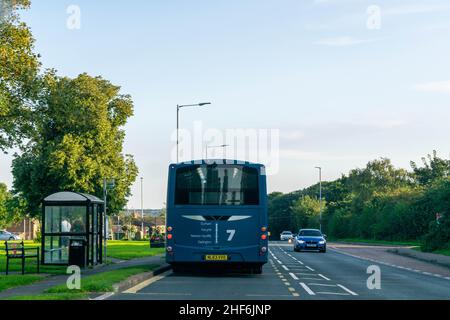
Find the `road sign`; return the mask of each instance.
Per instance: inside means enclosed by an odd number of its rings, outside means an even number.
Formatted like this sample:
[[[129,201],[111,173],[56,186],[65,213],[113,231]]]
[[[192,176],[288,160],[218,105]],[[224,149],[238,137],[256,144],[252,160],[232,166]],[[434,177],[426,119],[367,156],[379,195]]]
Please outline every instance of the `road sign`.
[[[107,181],[107,188],[110,189],[114,188],[115,186],[115,179],[111,179]]]

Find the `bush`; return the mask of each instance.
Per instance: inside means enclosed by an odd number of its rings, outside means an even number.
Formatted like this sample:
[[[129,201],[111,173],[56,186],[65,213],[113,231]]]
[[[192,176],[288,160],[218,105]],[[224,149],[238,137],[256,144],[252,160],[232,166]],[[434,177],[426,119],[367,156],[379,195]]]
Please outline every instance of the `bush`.
[[[424,236],[424,241],[423,250],[426,251],[431,252],[439,249],[450,248],[450,219],[448,218],[441,219],[440,225],[433,221],[430,225],[430,232]]]

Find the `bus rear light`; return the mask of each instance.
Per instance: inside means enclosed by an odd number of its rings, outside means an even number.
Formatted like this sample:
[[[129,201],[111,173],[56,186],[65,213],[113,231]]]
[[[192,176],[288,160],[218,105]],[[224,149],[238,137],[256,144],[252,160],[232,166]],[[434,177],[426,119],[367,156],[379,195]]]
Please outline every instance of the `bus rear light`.
[[[168,240],[170,240],[174,237],[173,236],[172,234],[168,234],[167,237]]]
[[[167,252],[172,252],[173,250],[173,248],[169,246],[166,248]]]
[[[261,239],[264,240],[268,239],[267,238],[267,236],[268,235],[265,234],[261,235]]]
[[[261,253],[266,253],[267,251],[267,247],[262,247],[261,249]]]
[[[168,228],[167,226],[167,231],[170,232],[174,229],[170,226]]]
[[[266,232],[267,231],[267,227],[262,227],[261,230],[262,232]]]

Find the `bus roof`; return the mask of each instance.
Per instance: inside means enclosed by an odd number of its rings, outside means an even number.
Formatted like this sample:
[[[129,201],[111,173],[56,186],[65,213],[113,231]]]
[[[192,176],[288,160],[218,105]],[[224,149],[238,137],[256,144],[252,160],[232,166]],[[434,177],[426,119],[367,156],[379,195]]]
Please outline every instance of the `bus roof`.
[[[191,165],[215,165],[213,164],[220,165],[235,165],[256,166],[260,166],[264,167],[264,165],[262,164],[254,163],[246,161],[239,160],[223,159],[210,159],[206,160],[205,159],[201,160],[195,160],[187,161],[179,163],[174,163],[169,166],[174,167],[181,167]]]

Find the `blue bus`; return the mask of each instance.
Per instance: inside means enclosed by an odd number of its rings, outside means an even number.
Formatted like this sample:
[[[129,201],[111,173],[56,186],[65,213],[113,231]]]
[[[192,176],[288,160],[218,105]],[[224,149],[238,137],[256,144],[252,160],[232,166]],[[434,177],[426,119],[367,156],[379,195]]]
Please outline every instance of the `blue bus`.
[[[268,259],[268,226],[267,193],[265,167],[259,164],[233,160],[199,160],[170,165],[169,169],[167,202],[166,245],[166,262],[172,265],[174,272],[182,271],[185,267],[200,266],[221,266],[244,269],[255,274],[262,274],[262,268]]]

